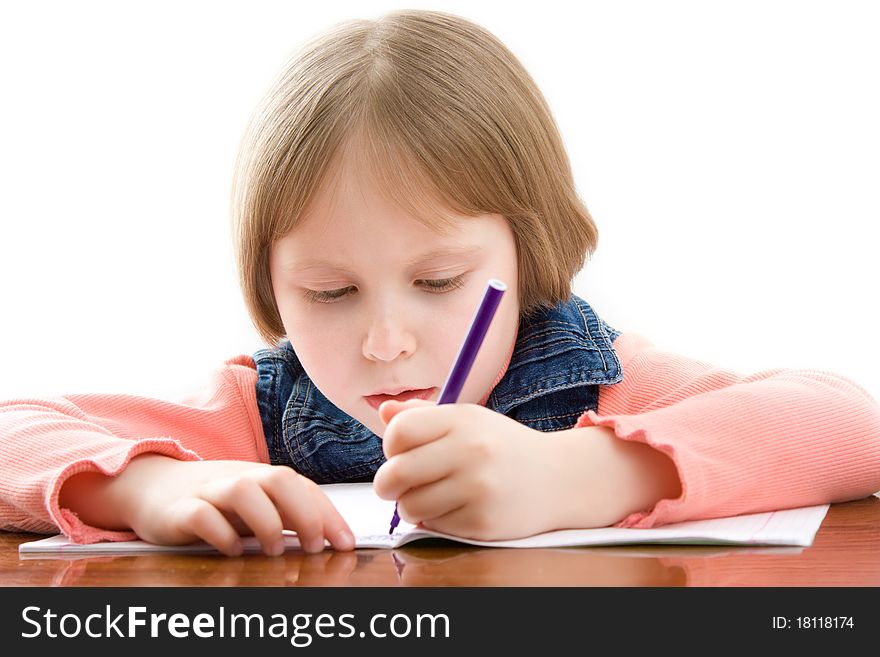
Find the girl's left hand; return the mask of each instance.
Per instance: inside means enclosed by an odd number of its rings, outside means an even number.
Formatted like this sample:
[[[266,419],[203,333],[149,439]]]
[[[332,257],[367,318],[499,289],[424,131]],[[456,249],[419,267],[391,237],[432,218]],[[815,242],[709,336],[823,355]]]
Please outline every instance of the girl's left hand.
[[[551,513],[554,508],[553,466],[550,462],[552,435],[539,432],[482,406],[470,403],[438,405],[432,401],[410,400],[406,402],[389,401],[380,405],[380,417],[386,426],[383,438],[383,449],[388,460],[378,470],[374,479],[374,489],[381,498],[398,501],[398,513],[402,519],[435,531],[478,540],[498,540],[524,537],[556,528]]]

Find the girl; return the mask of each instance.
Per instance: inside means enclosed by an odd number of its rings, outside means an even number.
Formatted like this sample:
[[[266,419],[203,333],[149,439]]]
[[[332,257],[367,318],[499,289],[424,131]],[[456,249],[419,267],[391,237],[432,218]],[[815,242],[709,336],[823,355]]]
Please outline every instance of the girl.
[[[655,349],[645,338],[613,329],[571,290],[571,282],[597,244],[597,229],[576,192],[567,157],[545,100],[519,62],[492,34],[460,17],[435,12],[401,11],[375,21],[345,22],[305,45],[264,99],[242,144],[234,190],[234,233],[242,289],[254,324],[270,348],[228,359],[205,394],[176,403],[124,395],[70,395],[58,398],[14,399],[0,404],[0,528],[64,533],[77,542],[141,538],[166,545],[203,539],[229,555],[241,554],[240,535],[254,533],[268,555],[282,552],[282,528],[296,530],[308,552],[353,548],[352,532],[316,484],[371,479],[379,496],[398,500],[401,518],[439,531],[480,539],[515,538],[558,528],[633,527],[857,499],[880,489],[880,409],[865,391],[845,378],[819,371],[771,370],[746,376]],[[509,287],[457,405],[434,404],[488,278],[501,278]]]

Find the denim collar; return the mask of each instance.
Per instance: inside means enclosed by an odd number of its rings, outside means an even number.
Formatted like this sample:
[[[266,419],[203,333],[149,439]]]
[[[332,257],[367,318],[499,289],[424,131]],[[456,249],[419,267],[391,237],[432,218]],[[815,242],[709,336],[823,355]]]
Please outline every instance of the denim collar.
[[[610,385],[623,380],[623,370],[612,345],[619,333],[602,321],[585,301],[572,294],[568,301],[549,309],[540,310],[521,320],[514,349],[507,370],[490,395],[486,406],[505,415],[518,406],[535,398],[584,385]]]

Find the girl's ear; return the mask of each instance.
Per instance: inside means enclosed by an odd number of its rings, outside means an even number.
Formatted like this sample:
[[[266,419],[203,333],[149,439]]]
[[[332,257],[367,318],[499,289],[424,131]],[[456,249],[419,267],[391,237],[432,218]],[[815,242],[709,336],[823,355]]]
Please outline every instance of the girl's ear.
[[[430,405],[435,405],[436,402],[418,399],[413,399],[403,402],[393,400],[389,400],[382,403],[379,407],[379,412],[380,418],[386,426],[395,415],[402,411],[412,407]]]

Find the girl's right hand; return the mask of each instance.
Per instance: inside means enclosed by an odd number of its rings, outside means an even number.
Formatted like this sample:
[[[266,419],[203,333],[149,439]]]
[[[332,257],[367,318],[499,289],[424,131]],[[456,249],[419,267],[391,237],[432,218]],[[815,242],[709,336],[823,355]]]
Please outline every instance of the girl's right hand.
[[[348,525],[317,484],[288,467],[238,461],[182,461],[156,454],[142,454],[132,459],[121,474],[112,478],[89,472],[93,480],[67,481],[61,491],[69,487],[68,499],[79,502],[77,510],[83,522],[89,522],[87,511],[97,505],[118,510],[114,522],[131,529],[143,540],[165,545],[186,544],[202,539],[230,557],[242,554],[241,536],[256,535],[266,555],[281,555],[284,550],[282,528],[295,531],[305,552],[321,552],[326,537],[336,550],[352,550],[355,542]]]

